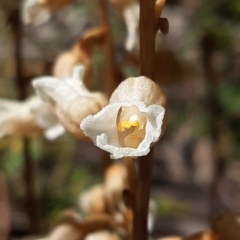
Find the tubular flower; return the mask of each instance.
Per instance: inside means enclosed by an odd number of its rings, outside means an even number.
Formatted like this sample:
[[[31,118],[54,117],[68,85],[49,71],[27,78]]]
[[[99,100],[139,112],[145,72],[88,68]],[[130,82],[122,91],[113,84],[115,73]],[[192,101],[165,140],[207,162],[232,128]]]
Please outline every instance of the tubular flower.
[[[39,96],[44,102],[50,103],[54,111],[60,122],[68,132],[72,134],[81,140],[87,140],[85,136],[79,126],[79,125],[83,118],[84,118],[90,114],[94,114],[100,110],[107,104],[107,99],[104,94],[98,92],[94,93],[87,90],[83,82],[84,67],[81,64],[73,69],[73,76],[61,81],[59,79],[52,77],[43,77],[33,80],[33,86]]]
[[[129,78],[121,83],[111,96],[109,104],[96,114],[88,116],[82,121],[80,126],[86,135],[92,139],[95,145],[102,149],[111,153],[111,158],[117,159],[123,157],[135,157],[147,155],[150,150],[150,146],[159,139],[165,129],[166,121],[165,112],[166,98],[160,87],[151,80],[146,77],[141,76],[136,78]]]

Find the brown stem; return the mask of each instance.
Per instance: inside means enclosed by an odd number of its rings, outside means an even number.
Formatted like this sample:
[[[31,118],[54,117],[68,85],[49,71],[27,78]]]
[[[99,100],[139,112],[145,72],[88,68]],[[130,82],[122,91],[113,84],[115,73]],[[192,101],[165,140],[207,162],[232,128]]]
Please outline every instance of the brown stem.
[[[36,233],[37,227],[36,207],[34,193],[34,179],[33,166],[30,151],[30,143],[28,139],[23,139],[23,143],[24,149],[23,153],[24,157],[24,174],[23,179],[24,177],[26,191],[25,200],[26,211],[28,215],[30,224],[29,233]],[[12,26],[15,46],[14,55],[16,62],[16,74],[15,81],[17,86],[19,90],[19,99],[22,100],[27,97],[27,84],[23,75],[22,72],[23,67],[21,46],[22,42],[22,27],[20,19],[20,10],[15,10],[10,17],[10,22]]]
[[[23,139],[24,147],[24,153],[23,151],[24,157],[24,178],[26,191],[25,194],[25,202],[26,210],[30,221],[30,225],[29,234],[33,234],[37,232],[37,222],[36,207],[34,189],[34,168],[31,157],[30,150],[30,140],[28,139]]]
[[[7,186],[4,175],[1,171],[0,173],[0,211],[1,215],[0,220],[0,239],[3,240],[7,240],[8,238],[10,227],[10,207],[8,193]]]
[[[134,164],[133,159],[129,157],[125,157],[123,160],[127,170],[127,172],[129,184],[131,196],[135,196],[136,191],[137,187],[137,177]]]
[[[148,77],[148,78],[153,79],[154,62],[155,36],[155,16],[154,18],[155,6],[154,1],[144,0],[140,0],[140,61],[141,75]]]
[[[117,86],[116,72],[115,67],[114,53],[113,48],[113,44],[110,31],[110,26],[108,18],[109,14],[108,13],[108,8],[106,0],[99,0],[100,18],[101,23],[107,30],[104,45],[105,61],[106,59],[105,70],[106,71],[105,78],[105,88],[106,86],[105,92],[109,97]]]
[[[146,156],[142,157],[138,159],[139,173],[139,177],[136,195],[135,196],[135,202],[133,210],[134,219],[133,220],[133,226],[132,239],[135,240],[147,240],[148,238],[148,230],[147,226],[148,216],[149,203],[150,195],[151,182],[152,168],[152,156],[151,152]]]
[[[142,157],[138,159],[138,169],[139,174],[137,190],[135,198],[135,204],[133,210],[134,215],[133,220],[133,225],[132,240],[148,240],[148,234],[147,221],[149,204],[150,192],[151,179],[152,165],[152,155],[150,152],[149,155]],[[147,0],[140,0],[140,59],[141,75],[145,76],[153,80],[154,72],[154,66],[155,32],[155,2]]]
[[[158,21],[162,12],[164,5],[166,0],[156,0],[155,7],[155,23],[157,29],[158,27]]]

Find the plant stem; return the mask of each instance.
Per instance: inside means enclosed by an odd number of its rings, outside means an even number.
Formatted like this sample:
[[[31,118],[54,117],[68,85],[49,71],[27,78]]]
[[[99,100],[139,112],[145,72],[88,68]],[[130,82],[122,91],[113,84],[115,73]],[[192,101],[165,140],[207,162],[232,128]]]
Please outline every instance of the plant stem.
[[[0,204],[0,211],[1,215],[0,222],[0,239],[3,240],[7,240],[8,238],[10,227],[11,222],[10,219],[10,208],[8,192],[7,185],[4,174],[0,171]]]
[[[152,165],[152,156],[151,152],[146,156],[142,157],[138,159],[138,170],[139,176],[137,189],[135,197],[135,202],[133,210],[134,217],[133,218],[133,225],[132,240],[148,240],[148,231],[147,224],[149,203],[151,183]],[[155,2],[150,0],[140,0],[140,68],[141,75],[145,76],[153,80],[154,70],[154,66],[155,32]]]
[[[148,0],[140,0],[140,69],[141,75],[145,76],[153,80],[154,67],[154,63],[155,41],[155,5],[154,1]]]
[[[133,159],[129,157],[125,157],[123,160],[127,170],[127,172],[129,184],[131,195],[131,196],[135,196],[136,191],[137,187],[137,178],[134,164]]]
[[[24,176],[23,176],[25,184],[25,205],[29,220],[30,224],[29,233],[32,234],[36,233],[37,229],[37,225],[36,220],[37,222],[36,207],[34,193],[34,179],[33,166],[30,151],[30,143],[28,139],[22,139],[23,143],[24,168]],[[10,21],[12,25],[13,33],[14,38],[15,50],[14,54],[16,63],[15,68],[16,66],[16,74],[15,81],[19,91],[19,99],[22,100],[27,97],[27,84],[24,77],[22,73],[22,69],[23,67],[21,46],[22,40],[22,27],[20,19],[20,9],[14,11],[10,17]]]
[[[150,191],[151,186],[152,164],[152,156],[151,151],[147,156],[139,158],[138,161],[138,174],[139,172],[138,184],[136,193],[135,198],[135,203],[133,209],[133,226],[132,239],[135,240],[147,240],[148,238],[148,229],[147,225],[148,221],[148,211],[149,207]]]

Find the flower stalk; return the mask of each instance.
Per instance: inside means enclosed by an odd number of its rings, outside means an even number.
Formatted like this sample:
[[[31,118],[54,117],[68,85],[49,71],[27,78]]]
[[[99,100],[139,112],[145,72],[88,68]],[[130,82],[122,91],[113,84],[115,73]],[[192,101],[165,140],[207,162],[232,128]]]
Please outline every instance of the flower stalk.
[[[37,232],[37,225],[36,204],[34,190],[34,168],[31,157],[30,150],[30,143],[28,139],[22,139],[23,143],[24,173],[23,177],[25,184],[25,205],[26,211],[28,215],[30,224],[29,233],[33,234]],[[27,87],[26,78],[23,77],[22,70],[23,65],[22,58],[21,44],[22,42],[22,27],[20,19],[20,10],[15,10],[10,17],[10,22],[12,26],[15,48],[14,55],[16,63],[15,68],[16,66],[16,74],[15,81],[19,91],[19,99],[22,100],[27,97]]]
[[[150,194],[151,181],[152,167],[152,156],[151,151],[148,155],[137,159],[138,171],[139,176],[138,179],[138,183],[136,191],[134,208],[133,209],[133,221],[132,240],[148,240],[148,235],[147,220],[149,204]],[[155,2],[147,0],[140,0],[140,69],[141,75],[153,79],[154,73],[154,60],[155,38]]]

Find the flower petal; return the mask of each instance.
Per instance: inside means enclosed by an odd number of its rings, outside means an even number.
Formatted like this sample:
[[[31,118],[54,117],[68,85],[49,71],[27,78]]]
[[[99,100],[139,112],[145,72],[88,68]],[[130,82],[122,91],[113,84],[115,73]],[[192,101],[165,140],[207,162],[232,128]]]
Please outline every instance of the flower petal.
[[[163,107],[159,105],[152,105],[148,107],[141,101],[134,101],[132,102],[117,102],[111,103],[105,107],[98,113],[93,116],[89,116],[82,121],[80,125],[81,128],[87,136],[91,138],[95,145],[102,149],[111,153],[111,158],[118,159],[127,156],[132,157],[136,157],[146,155],[150,151],[150,147],[152,143],[157,141],[161,134],[161,128],[165,111]],[[117,134],[116,117],[119,110],[122,106],[131,106],[136,105],[140,112],[145,113],[147,121],[146,126],[146,133],[144,138],[137,148],[122,147],[119,143]]]

